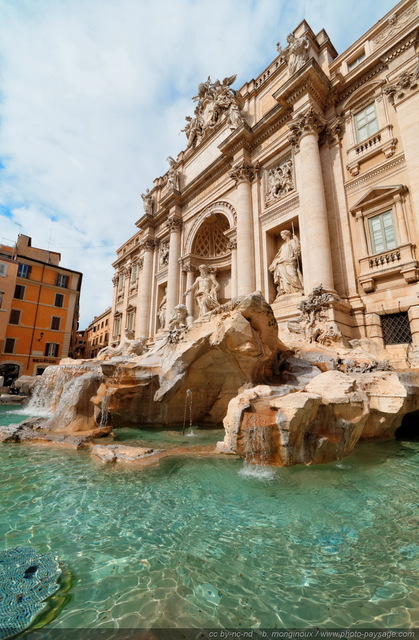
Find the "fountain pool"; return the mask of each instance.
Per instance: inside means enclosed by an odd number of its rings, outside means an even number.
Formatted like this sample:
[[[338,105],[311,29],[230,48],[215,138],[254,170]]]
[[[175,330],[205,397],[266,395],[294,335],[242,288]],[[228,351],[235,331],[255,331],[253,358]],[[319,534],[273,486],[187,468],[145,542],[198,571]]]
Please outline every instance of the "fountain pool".
[[[26,445],[5,444],[0,447],[0,505],[0,550],[26,544],[42,552],[53,551],[74,577],[70,600],[47,628],[248,627],[349,627],[402,628],[419,626],[419,542],[417,538],[419,459],[419,442],[391,442],[360,444],[354,453],[340,462],[310,467],[299,466],[259,472],[236,458],[173,458],[142,471],[99,464],[85,452],[58,450]],[[1,406],[0,423],[5,424],[22,420]]]

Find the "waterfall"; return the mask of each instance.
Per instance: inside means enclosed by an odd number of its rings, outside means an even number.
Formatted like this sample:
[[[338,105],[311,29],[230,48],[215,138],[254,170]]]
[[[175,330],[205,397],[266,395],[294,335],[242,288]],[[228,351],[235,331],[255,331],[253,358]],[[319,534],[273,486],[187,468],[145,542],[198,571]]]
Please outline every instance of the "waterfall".
[[[29,403],[21,412],[33,416],[47,416],[54,413],[65,391],[67,395],[72,394],[70,390],[75,379],[88,372],[100,372],[100,365],[81,364],[83,365],[65,365],[51,366],[46,368],[39,381],[36,382]]]
[[[274,445],[272,435],[272,430],[268,427],[262,427],[258,425],[247,428],[245,434],[245,460],[250,463],[265,466],[269,463],[274,451]]]
[[[191,436],[196,435],[192,428],[192,418],[193,396],[192,392],[189,388],[186,390],[185,401],[184,415],[182,435],[185,435],[185,430],[187,417],[189,413],[189,425],[190,431],[187,435]]]

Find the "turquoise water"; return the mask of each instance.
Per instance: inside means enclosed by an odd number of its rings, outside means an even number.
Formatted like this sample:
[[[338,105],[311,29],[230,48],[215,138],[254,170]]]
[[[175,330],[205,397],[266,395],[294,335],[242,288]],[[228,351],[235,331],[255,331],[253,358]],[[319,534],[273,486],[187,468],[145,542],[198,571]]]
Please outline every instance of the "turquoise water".
[[[193,459],[179,458],[165,460],[160,466],[139,470],[102,465],[86,453],[10,444],[0,445],[0,549],[29,544],[41,552],[53,551],[74,577],[71,600],[48,628],[241,627],[402,627],[419,626],[419,564],[418,517],[419,443],[390,442],[360,445],[354,454],[339,463],[309,467],[301,466],[256,474],[236,458]],[[2,417],[3,424],[15,421],[12,415]]]

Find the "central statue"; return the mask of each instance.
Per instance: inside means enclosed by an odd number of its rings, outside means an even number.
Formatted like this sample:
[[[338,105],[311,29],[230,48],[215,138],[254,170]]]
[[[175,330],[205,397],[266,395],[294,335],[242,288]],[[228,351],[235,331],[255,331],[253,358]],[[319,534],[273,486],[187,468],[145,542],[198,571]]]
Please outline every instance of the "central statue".
[[[199,307],[199,317],[200,317],[219,306],[217,296],[220,286],[215,277],[214,274],[209,272],[209,268],[205,265],[200,265],[199,270],[200,274],[195,281],[184,294],[184,296],[193,291]]]

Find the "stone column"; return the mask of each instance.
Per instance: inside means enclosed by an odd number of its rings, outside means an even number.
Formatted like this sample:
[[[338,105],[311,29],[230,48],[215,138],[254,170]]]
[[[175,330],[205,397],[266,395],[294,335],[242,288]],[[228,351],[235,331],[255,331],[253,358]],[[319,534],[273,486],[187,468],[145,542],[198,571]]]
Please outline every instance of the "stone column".
[[[186,291],[191,287],[195,280],[195,271],[193,266],[189,263],[183,265],[183,270],[186,274]],[[194,295],[192,291],[185,296],[185,304],[187,308],[189,317],[193,317],[194,307]]]
[[[305,112],[298,114],[289,126],[292,132],[291,141],[295,146],[299,144],[300,162],[301,221],[300,234],[305,236],[302,245],[308,248],[309,255],[305,257],[305,262],[308,266],[308,273],[304,272],[305,294],[311,293],[312,289],[322,284],[325,290],[334,290],[332,262],[326,203],[318,142],[318,135],[323,127],[323,123],[312,107]]]
[[[118,291],[118,287],[119,277],[118,273],[115,273],[112,279],[113,287],[114,287],[113,292],[113,296],[112,311],[110,319],[109,334],[109,344],[111,344],[113,335],[114,325],[114,317],[116,310]]]
[[[166,325],[179,301],[179,278],[180,272],[179,261],[181,249],[181,238],[182,220],[176,216],[171,216],[166,224],[170,231],[169,251],[168,270],[167,296],[166,319]]]
[[[156,242],[152,237],[143,241],[142,246],[144,252],[142,258],[142,269],[140,279],[137,301],[136,338],[143,337],[150,338],[150,314],[151,298],[152,284],[153,262],[154,251],[156,246]]]
[[[130,263],[125,266],[124,271],[125,282],[124,283],[124,299],[122,315],[121,324],[121,335],[123,335],[126,327],[127,312],[127,308],[129,305],[130,275],[131,277],[132,267]]]
[[[230,175],[236,183],[237,195],[237,295],[244,295],[252,293],[255,289],[255,269],[254,240],[252,206],[251,183],[256,175],[257,167],[247,163],[244,159],[234,167]]]
[[[231,298],[238,296],[237,289],[237,241],[233,240],[229,242],[228,247],[231,251]]]

